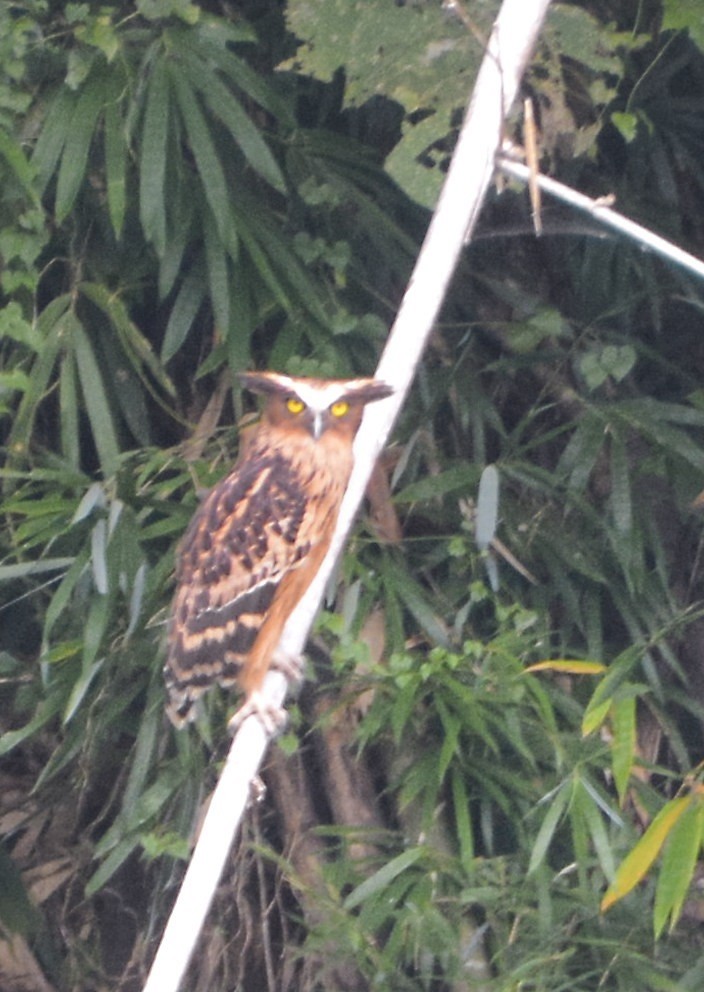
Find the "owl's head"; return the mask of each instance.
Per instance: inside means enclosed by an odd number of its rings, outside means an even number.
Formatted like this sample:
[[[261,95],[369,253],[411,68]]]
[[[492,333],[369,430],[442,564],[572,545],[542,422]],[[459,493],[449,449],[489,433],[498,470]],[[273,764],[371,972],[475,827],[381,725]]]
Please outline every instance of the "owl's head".
[[[324,432],[332,430],[350,437],[354,436],[360,424],[365,404],[391,396],[393,389],[385,383],[371,378],[348,380],[327,380],[303,377],[292,377],[274,372],[245,372],[238,376],[245,388],[266,397],[263,416],[270,424],[308,432],[316,441]]]

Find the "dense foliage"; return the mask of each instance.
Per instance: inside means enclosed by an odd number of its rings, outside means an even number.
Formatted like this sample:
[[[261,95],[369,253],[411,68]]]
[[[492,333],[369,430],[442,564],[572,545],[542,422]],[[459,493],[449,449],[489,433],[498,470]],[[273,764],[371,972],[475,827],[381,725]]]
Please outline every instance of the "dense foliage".
[[[315,676],[293,707],[291,732],[270,750],[266,798],[250,811],[188,980],[192,989],[699,989],[704,971],[696,879],[704,820],[699,773],[704,725],[699,493],[704,475],[701,286],[694,278],[553,204],[543,205],[544,235],[535,238],[524,191],[496,186],[459,273],[310,651]],[[0,834],[0,985],[20,989],[140,988],[225,748],[227,699],[213,692],[196,727],[177,734],[164,718],[161,667],[175,547],[202,490],[229,470],[246,405],[232,375],[248,365],[335,376],[372,371],[412,267],[495,6],[464,3],[454,18],[434,4],[365,2],[350,25],[348,0],[86,3],[30,0],[0,5]],[[704,67],[701,2],[556,3],[524,84],[540,122],[543,169],[595,196],[616,193],[618,208],[699,255],[704,254]],[[498,542],[477,541],[475,504],[489,464],[498,469]],[[635,887],[662,851],[662,868]],[[520,114],[506,128],[520,142]]]

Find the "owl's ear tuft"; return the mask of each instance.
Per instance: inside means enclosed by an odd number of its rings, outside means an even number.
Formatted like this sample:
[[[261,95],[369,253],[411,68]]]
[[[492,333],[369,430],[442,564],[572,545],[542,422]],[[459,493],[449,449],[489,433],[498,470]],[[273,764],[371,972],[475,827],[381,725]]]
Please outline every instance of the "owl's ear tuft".
[[[285,392],[290,392],[294,388],[292,381],[288,376],[275,372],[239,372],[237,377],[244,388],[254,393],[265,395],[281,394]]]
[[[393,394],[394,390],[391,386],[381,380],[369,379],[361,379],[357,380],[352,380],[345,384],[345,398],[351,402],[368,403],[387,398]]]

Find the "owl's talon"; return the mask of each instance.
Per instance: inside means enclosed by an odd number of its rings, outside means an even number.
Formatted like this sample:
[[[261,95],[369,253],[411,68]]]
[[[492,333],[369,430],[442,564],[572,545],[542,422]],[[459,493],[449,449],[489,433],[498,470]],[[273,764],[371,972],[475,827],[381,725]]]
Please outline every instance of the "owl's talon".
[[[251,716],[256,716],[259,720],[268,736],[273,737],[282,732],[287,722],[288,718],[286,710],[265,699],[260,691],[253,691],[244,703],[228,721],[228,730],[233,737],[244,721]]]
[[[273,655],[270,664],[271,668],[281,673],[288,681],[294,685],[300,684],[303,680],[305,664],[305,658],[301,655],[291,655],[277,648]]]

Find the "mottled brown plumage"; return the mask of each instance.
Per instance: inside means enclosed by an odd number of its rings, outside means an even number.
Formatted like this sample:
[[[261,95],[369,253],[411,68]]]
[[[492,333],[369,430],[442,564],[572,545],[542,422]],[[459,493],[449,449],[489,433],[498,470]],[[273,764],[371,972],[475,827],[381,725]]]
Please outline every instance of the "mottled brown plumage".
[[[266,396],[261,422],[248,442],[234,470],[210,492],[196,512],[179,549],[177,568],[177,589],[173,600],[165,675],[170,698],[168,713],[178,726],[190,717],[193,702],[213,683],[241,686],[250,701],[256,697],[272,659],[287,619],[312,580],[328,548],[353,462],[352,446],[366,403],[391,395],[389,386],[371,379],[331,381],[296,378],[269,372],[243,374],[242,381],[247,388]]]

